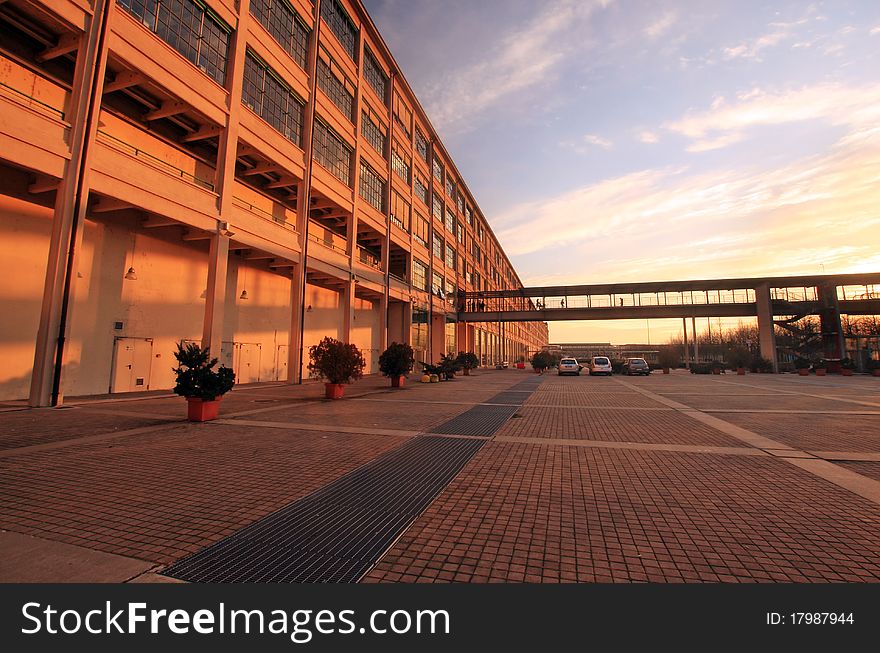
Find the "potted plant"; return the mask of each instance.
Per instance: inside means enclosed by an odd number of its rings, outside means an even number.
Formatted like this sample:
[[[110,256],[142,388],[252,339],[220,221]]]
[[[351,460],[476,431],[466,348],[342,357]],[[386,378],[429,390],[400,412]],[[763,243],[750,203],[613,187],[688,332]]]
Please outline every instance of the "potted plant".
[[[724,366],[723,362],[715,360],[709,363],[709,369],[713,375],[720,375],[724,370]]]
[[[470,375],[470,370],[479,366],[479,358],[472,352],[459,352],[459,353],[455,360],[458,365],[463,369],[463,373],[466,377]]]
[[[809,360],[798,356],[794,362],[794,366],[800,376],[808,376],[811,365]]]
[[[752,358],[750,367],[752,372],[761,373],[767,373],[772,372],[773,366],[772,362],[768,359],[763,357],[759,354],[755,354]]]
[[[525,369],[525,357],[523,356],[519,356],[516,361],[516,365],[517,369]]]
[[[847,357],[842,359],[840,363],[841,372],[842,376],[853,376],[856,366],[855,361]]]
[[[211,358],[209,348],[202,349],[198,344],[189,343],[184,346],[180,342],[174,355],[179,365],[173,369],[176,375],[175,393],[186,398],[188,403],[188,420],[200,422],[215,419],[218,415],[222,395],[231,390],[235,382],[235,374],[232,370],[223,366],[216,370],[214,368],[218,362],[218,358]]]
[[[871,375],[875,377],[880,377],[880,360],[868,359],[866,367],[868,371],[870,371]]]
[[[309,372],[312,376],[325,380],[325,396],[329,399],[342,399],[344,392],[344,385],[362,377],[365,364],[364,359],[359,349],[355,345],[342,342],[326,336],[317,344],[310,347],[309,352],[310,361],[308,365]]]
[[[735,348],[728,353],[728,360],[732,368],[735,369],[738,375],[745,375],[745,367],[748,365],[751,358],[747,350],[740,348]]]
[[[671,368],[677,368],[679,364],[680,360],[678,353],[671,347],[665,347],[659,352],[658,359],[659,364],[663,371],[663,374],[669,374]]]
[[[414,363],[414,356],[412,348],[408,344],[392,342],[384,352],[379,356],[379,367],[382,374],[387,377],[390,377],[392,387],[403,387],[405,376],[413,369]]]
[[[534,354],[531,360],[531,364],[536,373],[541,374],[552,365],[553,359],[549,353],[541,351]]]
[[[827,370],[827,365],[825,361],[821,359],[813,365],[813,369],[814,369],[817,376],[826,376]]]

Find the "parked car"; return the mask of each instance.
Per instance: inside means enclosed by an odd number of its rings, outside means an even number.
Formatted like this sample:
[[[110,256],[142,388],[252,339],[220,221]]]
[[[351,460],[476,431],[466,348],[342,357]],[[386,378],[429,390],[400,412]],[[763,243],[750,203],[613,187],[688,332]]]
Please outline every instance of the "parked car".
[[[646,361],[642,358],[627,358],[624,362],[622,368],[623,374],[628,375],[649,375],[651,371],[650,367]]]
[[[558,367],[558,375],[573,374],[579,376],[582,369],[582,367],[575,358],[562,358]]]
[[[609,358],[605,356],[593,356],[589,365],[589,376],[603,374],[611,376],[613,372],[612,368],[612,364]]]

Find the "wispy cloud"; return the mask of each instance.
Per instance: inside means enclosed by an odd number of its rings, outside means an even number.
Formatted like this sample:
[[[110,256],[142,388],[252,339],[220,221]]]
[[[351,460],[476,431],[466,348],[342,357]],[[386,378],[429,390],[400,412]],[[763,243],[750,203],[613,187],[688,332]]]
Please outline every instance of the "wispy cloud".
[[[560,144],[566,148],[574,151],[579,154],[586,154],[592,149],[597,147],[607,151],[613,149],[613,142],[605,138],[595,134],[587,134],[577,140],[573,141],[565,141]]]
[[[773,47],[793,37],[796,33],[797,28],[807,23],[809,19],[806,16],[796,21],[788,22],[775,22],[768,25],[768,31],[758,37],[740,42],[736,45],[722,48],[722,57],[728,60],[742,58],[759,60],[763,51]]]
[[[832,125],[863,125],[880,122],[880,84],[857,86],[829,83],[776,92],[764,92],[757,88],[739,95],[733,103],[717,97],[708,110],[688,112],[683,118],[663,124],[664,128],[693,140],[687,150],[697,152],[720,148],[744,140],[747,130],[755,127],[816,120],[823,120]]]
[[[654,144],[658,143],[660,139],[656,132],[648,130],[642,130],[638,135],[638,140],[643,143],[648,144]]]
[[[527,24],[503,36],[496,45],[485,50],[485,58],[464,69],[454,71],[440,79],[424,92],[425,103],[435,125],[442,131],[467,130],[473,118],[512,95],[547,81],[553,70],[564,61],[573,50],[583,46],[589,19],[596,10],[608,6],[614,0],[555,0],[544,5],[540,14],[529,20]]]
[[[651,23],[643,30],[644,35],[650,39],[655,39],[661,36],[674,26],[678,17],[675,12],[667,12]]]
[[[869,31],[870,36],[880,36],[880,25],[874,27]]]

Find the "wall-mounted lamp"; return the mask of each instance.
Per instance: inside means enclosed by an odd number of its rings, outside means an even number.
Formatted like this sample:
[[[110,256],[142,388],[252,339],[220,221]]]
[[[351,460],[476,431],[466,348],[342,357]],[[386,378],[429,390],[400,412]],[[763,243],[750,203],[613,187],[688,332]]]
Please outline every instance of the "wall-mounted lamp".
[[[239,300],[248,300],[248,294],[246,288],[246,280],[247,266],[245,263],[243,266],[243,289],[239,297]]]
[[[132,233],[131,263],[131,264],[123,278],[129,280],[137,280],[137,276],[134,269],[133,265],[133,261],[135,253],[136,243],[136,233]]]
[[[231,231],[229,227],[229,223],[226,221],[219,221],[218,224],[217,230],[219,234],[229,237],[233,236],[235,232]]]
[[[240,300],[248,300],[248,294],[246,288],[244,291],[243,289],[239,297]]]
[[[307,307],[306,312],[312,312],[312,306],[309,304]]]
[[[134,268],[130,266],[127,272],[124,277],[127,280],[137,280],[137,276]]]

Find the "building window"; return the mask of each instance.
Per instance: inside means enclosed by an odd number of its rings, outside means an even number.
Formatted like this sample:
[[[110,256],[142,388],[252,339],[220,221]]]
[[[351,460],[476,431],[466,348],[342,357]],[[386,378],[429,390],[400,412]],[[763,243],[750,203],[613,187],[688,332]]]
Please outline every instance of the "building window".
[[[387,130],[378,119],[374,121],[372,111],[362,110],[361,129],[362,133],[369,144],[384,158],[387,139]]]
[[[409,155],[402,153],[399,144],[395,142],[392,151],[392,169],[408,186],[410,183],[411,163]]]
[[[242,90],[242,102],[294,144],[302,147],[303,113],[305,104],[281,79],[274,71],[248,51],[246,56]]]
[[[414,258],[413,261],[413,266],[412,283],[414,287],[420,290],[427,291],[428,266],[418,259]]]
[[[442,163],[435,157],[433,161],[433,173],[436,180],[441,184],[443,183],[443,179],[444,167]]]
[[[444,280],[443,276],[435,271],[432,277],[432,283],[431,292],[435,295],[442,296],[443,289],[444,285]]]
[[[465,212],[464,200],[463,196],[459,193],[457,202],[458,210],[459,214],[463,215]]]
[[[330,28],[337,39],[353,61],[357,62],[358,40],[358,30],[338,0],[324,0],[321,4],[321,16]]]
[[[203,4],[188,0],[118,0],[124,9],[137,18],[149,29],[218,83],[224,85],[228,56],[229,36],[232,30]]]
[[[454,235],[455,233],[455,227],[456,223],[454,210],[447,207],[444,226],[447,232]]]
[[[407,231],[409,230],[410,214],[411,207],[398,192],[392,190],[391,222],[400,228]]]
[[[473,214],[472,210],[470,206],[467,206],[465,211],[467,224],[472,227],[473,225]]]
[[[445,250],[445,262],[447,267],[454,270],[456,269],[456,254],[455,250],[453,246],[447,243]]]
[[[338,179],[350,187],[352,186],[351,177],[351,160],[353,151],[323,120],[317,119],[314,126],[313,147],[313,159],[326,168]]]
[[[422,177],[416,173],[414,183],[414,189],[416,197],[422,200],[427,207],[429,202],[428,195],[428,191],[427,184]]]
[[[443,260],[444,256],[444,242],[442,237],[438,236],[436,232],[434,234],[432,246],[432,251],[435,257],[440,260]]]
[[[426,138],[418,128],[416,130],[415,143],[415,147],[417,152],[422,159],[426,162],[428,161],[428,143]]]
[[[305,70],[310,30],[287,0],[250,0],[250,12],[285,50],[292,57],[299,67]]]
[[[445,342],[446,354],[450,356],[455,355],[457,349],[456,342],[456,322],[445,322]],[[449,296],[451,293],[447,293]]]
[[[462,244],[464,243],[465,231],[464,225],[460,222],[458,222],[456,235],[458,243]]]
[[[360,179],[359,190],[360,196],[378,211],[384,213],[385,211],[385,192],[386,182],[368,165],[363,161],[360,162]]]
[[[435,193],[433,197],[432,209],[432,213],[435,218],[442,223],[443,219],[443,203],[442,199]]]
[[[318,62],[317,71],[317,78],[318,86],[333,103],[349,120],[353,120],[354,96],[355,87],[349,80],[325,51],[321,51]]]
[[[454,200],[456,196],[456,186],[450,175],[447,176],[445,187],[447,196]]]
[[[416,211],[413,228],[413,236],[420,244],[427,247],[427,245],[430,233],[430,222],[423,216]]]
[[[395,92],[394,96],[392,110],[393,116],[397,123],[402,127],[408,138],[411,138],[412,132],[412,112],[404,102],[399,94]]]
[[[364,76],[369,85],[375,92],[378,98],[385,102],[387,97],[388,77],[384,72],[372,53],[369,48],[365,48],[364,67]]]

